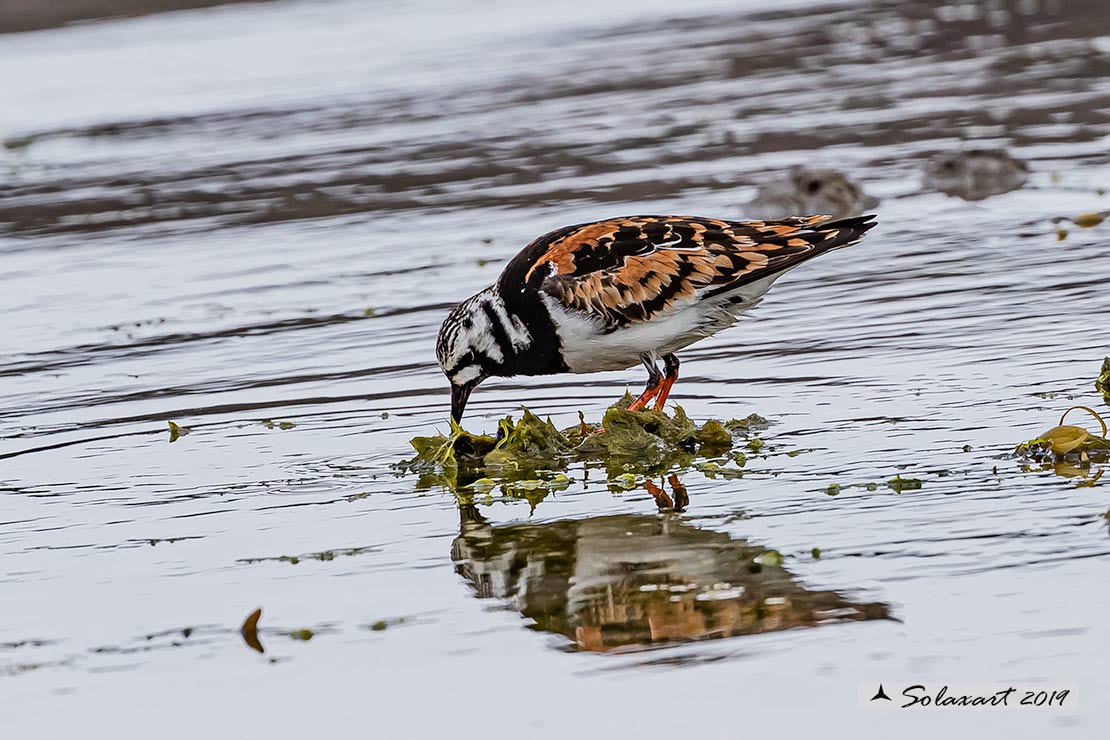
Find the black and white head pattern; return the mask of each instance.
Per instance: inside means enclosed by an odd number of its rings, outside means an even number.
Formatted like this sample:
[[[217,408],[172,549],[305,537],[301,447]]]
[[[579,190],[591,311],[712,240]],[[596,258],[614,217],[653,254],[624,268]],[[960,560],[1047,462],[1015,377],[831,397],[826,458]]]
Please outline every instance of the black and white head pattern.
[[[512,375],[516,357],[533,343],[531,333],[518,316],[509,313],[496,287],[491,287],[468,299],[454,308],[444,321],[438,337],[436,351],[439,364],[450,382],[455,385],[462,385],[481,380],[491,375]]]

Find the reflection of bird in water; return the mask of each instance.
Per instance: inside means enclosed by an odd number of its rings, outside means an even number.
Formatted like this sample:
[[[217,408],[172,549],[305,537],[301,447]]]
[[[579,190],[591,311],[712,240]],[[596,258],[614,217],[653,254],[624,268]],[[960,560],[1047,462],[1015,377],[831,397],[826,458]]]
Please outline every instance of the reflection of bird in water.
[[[651,479],[645,480],[642,486],[653,496],[659,509],[681,512],[689,505],[689,497],[686,488],[680,481],[677,475],[671,474],[668,479],[674,494],[673,499],[667,494],[662,486],[657,486]]]
[[[859,215],[876,207],[880,200],[865,193],[859,185],[841,172],[831,169],[820,169],[795,166],[790,169],[783,178],[761,185],[755,198],[744,205],[744,212],[754,218],[781,218],[794,213],[824,213],[839,219]]]
[[[969,149],[942,153],[933,156],[925,165],[923,177],[924,187],[967,200],[979,200],[1021,188],[1025,184],[1029,174],[1027,165],[1003,150],[979,149]]]
[[[619,515],[539,524],[489,525],[474,506],[463,506],[461,530],[451,549],[457,572],[469,582],[477,598],[501,598],[534,622],[535,629],[566,635],[577,649],[596,651],[760,633],[840,621],[890,618],[886,604],[855,602],[833,591],[808,590],[778,563],[781,559],[775,551],[730,538],[728,534],[695,528],[672,516]]]

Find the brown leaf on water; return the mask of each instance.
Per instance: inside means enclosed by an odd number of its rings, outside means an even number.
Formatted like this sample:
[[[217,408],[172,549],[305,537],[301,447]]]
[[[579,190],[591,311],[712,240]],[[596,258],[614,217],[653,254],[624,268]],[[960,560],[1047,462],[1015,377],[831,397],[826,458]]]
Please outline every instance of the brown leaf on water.
[[[264,648],[259,639],[257,631],[258,623],[262,613],[261,607],[249,613],[239,630],[246,644],[258,653],[265,653]]]
[[[1062,425],[1064,420],[1071,411],[1078,410],[1086,411],[1100,424],[1101,430],[1101,437],[1106,438],[1108,431],[1108,427],[1106,422],[1097,412],[1090,408],[1085,406],[1073,406],[1066,410],[1062,415],[1059,423]]]
[[[1043,433],[1039,438],[1048,442],[1052,452],[1058,455],[1065,455],[1081,447],[1091,435],[1088,431],[1080,427],[1069,425],[1060,425]]]
[[[1043,462],[1058,462],[1070,454],[1073,459],[1077,453],[1085,466],[1092,460],[1091,454],[1102,458],[1110,449],[1110,439],[1106,438],[1108,430],[1106,422],[1097,412],[1087,406],[1073,406],[1065,411],[1061,417],[1058,425],[1044,432],[1035,439],[1024,443],[1017,448],[1016,453]],[[1101,436],[1097,436],[1084,428],[1063,423],[1069,413],[1076,410],[1086,411],[1100,424]]]
[[[1107,212],[1093,212],[1079,215],[1071,218],[1072,222],[1077,226],[1084,228],[1090,228],[1100,225],[1106,218]]]

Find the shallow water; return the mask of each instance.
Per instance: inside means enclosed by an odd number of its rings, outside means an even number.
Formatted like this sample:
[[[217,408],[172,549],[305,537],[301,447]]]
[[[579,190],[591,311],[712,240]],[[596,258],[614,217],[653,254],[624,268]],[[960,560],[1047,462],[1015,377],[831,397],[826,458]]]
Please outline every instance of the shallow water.
[[[1024,469],[1007,454],[1077,402],[1107,410],[1095,389],[1110,304],[1106,224],[1057,238],[1053,218],[1110,209],[1098,189],[1110,187],[1110,18],[1102,2],[969,4],[793,2],[756,14],[757,3],[595,3],[544,10],[423,0],[392,4],[276,2],[0,36],[0,74],[9,104],[0,113],[0,529],[0,696],[0,721],[7,737],[272,736],[397,734],[534,735],[801,733],[820,717],[826,734],[933,736],[939,730],[1094,736],[1099,697],[1107,695],[1107,484]],[[809,263],[780,281],[752,319],[687,351],[673,398],[695,418],[763,415],[775,422],[739,480],[680,473],[691,502],[684,513],[660,514],[646,490],[613,491],[600,471],[571,467],[572,486],[537,503],[491,494],[470,507],[393,469],[414,436],[446,428],[448,397],[431,348],[445,309],[493,281],[501,264],[533,236],[564,224],[623,213],[674,212],[738,218],[761,180],[796,164],[842,169],[880,198],[879,227],[858,246]],[[875,680],[1074,683],[1084,706],[1078,713],[919,715],[861,713],[856,686]],[[488,381],[470,401],[469,426],[488,429],[523,403],[567,426],[643,382],[633,371],[592,376]],[[962,145],[1007,148],[1031,167],[1025,187],[974,203],[921,189],[920,171],[931,154]],[[238,625],[259,606],[261,655],[244,643]],[[782,556],[757,574],[735,565],[771,550]],[[922,480],[920,490],[891,490],[894,475]],[[171,443],[168,420],[192,430]]]

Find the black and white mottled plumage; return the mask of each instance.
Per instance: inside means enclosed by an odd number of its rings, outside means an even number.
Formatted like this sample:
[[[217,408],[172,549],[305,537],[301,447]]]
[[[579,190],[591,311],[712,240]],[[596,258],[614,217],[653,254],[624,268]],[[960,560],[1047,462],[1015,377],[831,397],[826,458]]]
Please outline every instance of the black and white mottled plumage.
[[[812,257],[854,243],[875,224],[872,215],[831,222],[827,216],[794,217],[775,221],[736,221],[684,216],[629,216],[562,228],[537,238],[510,261],[496,283],[455,307],[442,324],[436,348],[439,364],[452,385],[452,417],[458,422],[473,388],[489,376],[540,375],[626,369],[642,362],[649,371],[649,384],[634,406],[638,409],[655,397],[657,409],[664,404],[679,367],[674,353],[735,323],[740,314],[756,304],[780,275]],[[663,358],[666,376],[655,366]]]

